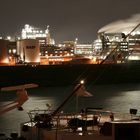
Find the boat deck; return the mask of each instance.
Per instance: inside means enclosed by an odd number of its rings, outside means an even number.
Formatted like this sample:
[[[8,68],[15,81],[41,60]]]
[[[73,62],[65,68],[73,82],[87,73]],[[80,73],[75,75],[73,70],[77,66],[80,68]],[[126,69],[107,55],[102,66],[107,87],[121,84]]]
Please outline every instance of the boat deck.
[[[140,128],[140,121],[135,121],[132,119],[137,117],[130,114],[127,114],[113,113],[113,121],[111,115],[112,115],[112,111],[95,110],[89,113],[59,113],[55,116],[51,116],[52,118],[50,123],[52,127],[48,127],[48,125],[43,125],[46,117],[48,117],[48,111],[40,110],[38,111],[29,111],[30,121],[22,124],[21,127],[21,135],[28,139],[37,140],[37,136],[38,137],[43,140],[72,140],[70,139],[77,140],[77,139],[84,140],[90,140],[94,138],[94,139],[99,140],[118,140],[114,138],[115,136],[115,132],[113,132],[119,128],[117,127],[127,126],[135,128]],[[40,115],[44,118],[35,121],[35,117],[39,115]],[[95,118],[96,120],[99,123],[95,123]],[[45,117],[44,113],[45,111],[46,115]],[[24,130],[23,128],[24,125]]]

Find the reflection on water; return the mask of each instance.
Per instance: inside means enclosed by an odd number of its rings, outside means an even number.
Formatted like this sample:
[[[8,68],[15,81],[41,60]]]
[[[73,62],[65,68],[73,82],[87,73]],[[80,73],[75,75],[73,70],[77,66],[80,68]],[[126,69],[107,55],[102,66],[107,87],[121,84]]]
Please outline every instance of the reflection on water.
[[[117,112],[122,112],[129,113],[129,108],[134,108],[138,109],[138,114],[140,110],[140,84],[128,84],[122,85],[102,85],[90,86],[86,89],[94,95],[91,97],[77,97],[79,98],[72,97],[69,101],[62,109],[64,112],[69,111],[69,112],[73,112],[77,110],[77,108],[79,112],[82,108],[89,107],[101,107],[105,109],[110,110]],[[27,112],[32,109],[47,109],[47,108],[46,104],[50,104],[52,107],[52,109],[56,109],[64,100],[71,92],[73,88],[74,87],[70,86],[68,87],[59,87],[37,88],[28,90],[29,100],[23,105],[24,111],[18,111],[15,109],[0,116],[0,132],[4,132],[9,135],[12,132],[18,132],[20,127],[20,123],[30,120],[29,119]],[[13,92],[1,92],[0,97],[0,105],[6,104],[15,99],[17,95]]]

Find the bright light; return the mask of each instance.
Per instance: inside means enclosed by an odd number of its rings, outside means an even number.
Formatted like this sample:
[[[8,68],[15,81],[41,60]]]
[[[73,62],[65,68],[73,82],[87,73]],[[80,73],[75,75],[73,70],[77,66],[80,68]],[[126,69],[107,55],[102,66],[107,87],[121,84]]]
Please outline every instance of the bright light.
[[[9,62],[8,58],[4,58],[6,59],[2,60],[3,63],[9,63]]]
[[[77,134],[80,136],[82,136],[84,134],[81,132]]]
[[[135,32],[130,33],[132,34],[133,37],[136,33],[137,32]]]
[[[93,57],[93,61],[96,61],[96,57]]]
[[[9,53],[11,53],[11,49],[9,49]]]
[[[93,56],[88,56],[84,58],[93,59]]]
[[[22,38],[18,37],[16,38],[19,40]]]
[[[40,58],[37,58],[35,62],[39,63],[40,62]]]
[[[13,53],[15,54],[16,53],[16,49],[13,49]]]
[[[34,39],[38,37],[46,37],[47,36],[45,32],[44,30],[44,32],[41,30],[37,28],[35,28],[27,24],[26,24],[24,28],[23,30],[22,28],[22,39],[28,39],[26,38],[30,39],[28,38]]]
[[[7,36],[7,40],[11,40],[11,37],[9,36]]]
[[[128,59],[131,60],[140,60],[140,58],[137,56],[129,56]]]
[[[70,54],[68,53],[65,55],[70,56]]]
[[[84,84],[84,80],[82,80],[81,79],[80,84]]]
[[[82,127],[80,127],[76,130],[81,131],[82,131]]]

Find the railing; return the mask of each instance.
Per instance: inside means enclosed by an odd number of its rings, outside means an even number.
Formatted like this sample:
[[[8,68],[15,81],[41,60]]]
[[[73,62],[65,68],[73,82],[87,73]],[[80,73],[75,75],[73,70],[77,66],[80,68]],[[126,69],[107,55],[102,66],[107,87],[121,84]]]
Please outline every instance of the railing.
[[[45,117],[51,117],[51,122],[53,130],[54,129],[70,129],[69,123],[71,119],[72,120],[77,119],[81,121],[82,119],[85,122],[91,121],[95,121],[95,119],[96,119],[98,123],[96,124],[93,123],[93,125],[88,127],[91,127],[91,129],[94,129],[94,126],[100,126],[104,124],[106,122],[122,120],[131,120],[136,118],[137,119],[140,117],[138,116],[127,113],[124,113],[114,112],[103,110],[92,110],[92,112],[80,113],[66,113],[60,112],[62,113],[58,113],[54,116],[51,116],[52,110],[41,110],[37,108],[37,109],[29,111],[28,114],[29,115],[31,124],[35,125],[36,122],[37,124],[37,120],[35,120],[35,117],[38,115],[44,114],[43,115],[44,118],[41,120],[38,120],[42,122],[45,120]]]

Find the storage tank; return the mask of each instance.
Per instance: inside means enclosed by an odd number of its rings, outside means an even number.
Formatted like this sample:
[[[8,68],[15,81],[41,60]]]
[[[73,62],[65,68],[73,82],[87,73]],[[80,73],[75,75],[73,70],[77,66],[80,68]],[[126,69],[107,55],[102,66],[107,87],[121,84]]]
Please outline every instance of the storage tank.
[[[6,40],[0,39],[0,64],[8,64],[9,62],[8,55],[8,51],[7,49],[8,43],[10,41]]]
[[[25,39],[23,40],[18,40],[17,43],[17,53],[21,58],[23,61],[23,62],[30,63],[40,63],[40,57],[39,52],[40,54],[40,49],[38,40],[34,39]]]

